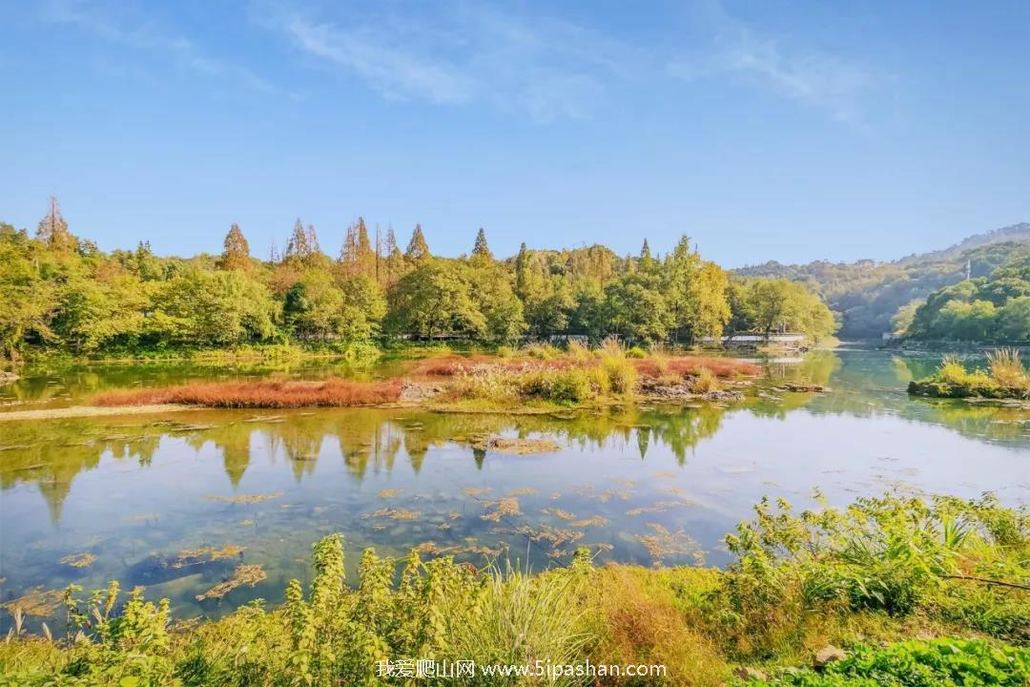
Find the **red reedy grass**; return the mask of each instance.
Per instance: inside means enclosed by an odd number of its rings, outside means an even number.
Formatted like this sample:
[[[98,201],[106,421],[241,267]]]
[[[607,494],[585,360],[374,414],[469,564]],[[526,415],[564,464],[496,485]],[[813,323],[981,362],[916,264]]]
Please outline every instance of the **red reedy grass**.
[[[275,408],[367,406],[399,401],[403,380],[373,381],[358,381],[339,379],[330,379],[323,381],[259,380],[234,382],[198,383],[172,387],[108,392],[96,396],[93,404],[101,406],[131,406],[161,404],[176,404],[226,408]]]

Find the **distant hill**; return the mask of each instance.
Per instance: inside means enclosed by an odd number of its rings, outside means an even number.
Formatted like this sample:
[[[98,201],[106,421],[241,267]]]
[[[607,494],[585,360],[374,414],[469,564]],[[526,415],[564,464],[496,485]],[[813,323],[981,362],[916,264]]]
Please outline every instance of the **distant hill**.
[[[999,266],[1021,260],[1030,260],[1030,223],[1020,223],[969,237],[946,249],[908,256],[895,261],[882,263],[866,260],[849,263],[813,262],[803,265],[785,265],[775,261],[733,270],[737,275],[750,276],[782,277],[807,284],[822,295],[831,308],[842,314],[842,329],[838,335],[844,339],[876,338],[891,330],[891,319],[898,309],[914,300],[926,298],[930,293],[964,279],[968,262],[972,277],[986,276]]]

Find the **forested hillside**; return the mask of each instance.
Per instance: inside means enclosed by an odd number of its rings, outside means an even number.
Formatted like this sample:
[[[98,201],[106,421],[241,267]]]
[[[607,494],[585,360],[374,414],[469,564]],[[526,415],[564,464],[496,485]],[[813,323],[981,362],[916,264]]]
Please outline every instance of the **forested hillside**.
[[[1030,247],[1002,243],[1000,247],[1012,246],[1008,261],[987,276],[965,280],[934,292],[924,302],[904,308],[895,319],[895,330],[898,335],[920,340],[950,340],[1003,343],[1019,343],[1030,341]]]
[[[806,332],[814,339],[831,335],[837,324],[820,298],[783,280],[731,280],[721,267],[703,259],[685,235],[663,258],[653,257],[646,240],[638,257],[620,257],[601,245],[558,251],[534,251],[524,245],[512,259],[496,260],[481,228],[467,257],[447,258],[433,255],[420,225],[402,250],[392,229],[373,235],[360,217],[338,239],[322,243],[314,227],[297,220],[283,251],[264,260],[253,257],[243,230],[234,224],[226,234],[223,253],[185,258],[156,256],[144,240],[133,250],[100,251],[95,244],[72,233],[54,201],[34,234],[0,223],[0,353],[11,358],[50,350],[78,356],[129,355],[153,352],[285,343],[338,348],[391,339],[457,338],[487,344],[510,344],[524,337],[579,334],[596,341],[613,334],[631,343],[689,343],[722,333],[726,327],[767,332],[784,329]],[[330,258],[322,245],[340,245]]]
[[[909,256],[893,262],[882,263],[866,260],[850,263],[813,262],[805,265],[783,265],[775,261],[736,270],[739,275],[785,278],[802,283],[819,293],[842,318],[840,336],[844,338],[879,338],[882,333],[893,331],[892,319],[904,306],[927,298],[932,292],[966,279],[967,265],[973,278],[985,277],[1015,256],[1014,252],[1030,246],[1030,224],[1022,223],[971,237],[945,250]]]

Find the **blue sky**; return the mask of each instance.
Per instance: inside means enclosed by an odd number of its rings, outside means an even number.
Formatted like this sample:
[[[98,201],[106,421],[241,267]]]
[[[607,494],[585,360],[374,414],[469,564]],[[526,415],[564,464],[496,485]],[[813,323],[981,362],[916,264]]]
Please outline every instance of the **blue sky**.
[[[74,231],[111,250],[146,238],[159,254],[217,252],[229,223],[239,222],[255,253],[265,257],[273,240],[282,246],[296,216],[317,227],[324,251],[337,254],[346,226],[360,214],[373,226],[392,224],[403,242],[420,221],[434,252],[453,255],[469,251],[477,228],[484,226],[496,254],[513,254],[522,240],[537,248],[604,242],[620,253],[637,252],[644,236],[661,253],[687,232],[705,255],[731,267],[760,261],[886,259],[950,244],[965,236],[1030,218],[1030,2],[622,2],[323,2],[97,2],[0,2],[0,150],[0,220],[33,229],[55,192]]]

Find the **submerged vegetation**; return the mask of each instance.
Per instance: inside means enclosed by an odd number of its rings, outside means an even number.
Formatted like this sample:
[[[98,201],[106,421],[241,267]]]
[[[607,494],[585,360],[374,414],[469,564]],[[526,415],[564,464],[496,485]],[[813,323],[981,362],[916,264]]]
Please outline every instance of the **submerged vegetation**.
[[[156,256],[144,240],[133,250],[100,251],[95,244],[72,234],[54,200],[34,235],[0,222],[0,358],[137,358],[222,355],[231,356],[296,355],[299,349],[362,358],[379,346],[401,341],[464,340],[492,346],[508,345],[527,337],[538,340],[574,336],[597,342],[611,335],[636,344],[692,344],[721,334],[728,325],[769,331],[793,327],[815,339],[831,335],[835,319],[820,299],[801,287],[757,280],[745,288],[730,284],[722,267],[703,259],[686,235],[663,257],[653,256],[646,242],[638,257],[621,257],[600,245],[561,251],[520,249],[516,257],[495,259],[480,228],[471,255],[451,258],[432,255],[421,227],[416,226],[405,251],[399,247],[392,228],[372,234],[360,216],[345,232],[340,249],[323,253],[314,227],[297,220],[284,251],[257,259],[238,225],[230,227],[221,256],[203,254],[188,258]]]
[[[666,672],[638,684],[719,685],[733,679],[781,685],[1023,685],[1030,676],[1030,515],[1001,506],[991,497],[968,501],[943,496],[928,500],[890,495],[859,500],[844,510],[829,508],[796,514],[786,502],[758,504],[754,518],[725,539],[736,560],[727,568],[683,567],[649,569],[625,565],[594,566],[583,549],[569,566],[531,574],[509,566],[478,569],[445,556],[423,561],[414,550],[404,561],[380,558],[371,548],[362,554],[357,580],[347,584],[341,536],[329,536],[314,546],[315,577],[307,590],[296,580],[288,582],[285,605],[272,609],[257,601],[218,621],[176,625],[171,621],[168,601],[150,602],[137,589],[121,604],[117,584],[82,601],[74,586],[67,591],[68,634],[29,635],[18,625],[0,645],[0,685],[269,685],[402,684],[403,679],[377,674],[377,663],[390,659],[473,660],[479,666],[552,664],[663,665]],[[537,684],[536,678],[479,674],[468,678],[434,680],[475,684]],[[208,599],[261,578],[262,572],[241,565]],[[498,520],[518,509],[517,500],[508,496],[492,504]],[[552,684],[596,684],[596,677],[560,673]]]
[[[968,370],[962,362],[953,356],[946,356],[937,371],[927,378],[910,382],[908,388],[909,393],[916,395],[945,398],[963,398],[974,397],[1000,399],[1030,399],[1030,376],[1016,349],[999,349],[987,355],[988,369]]]

